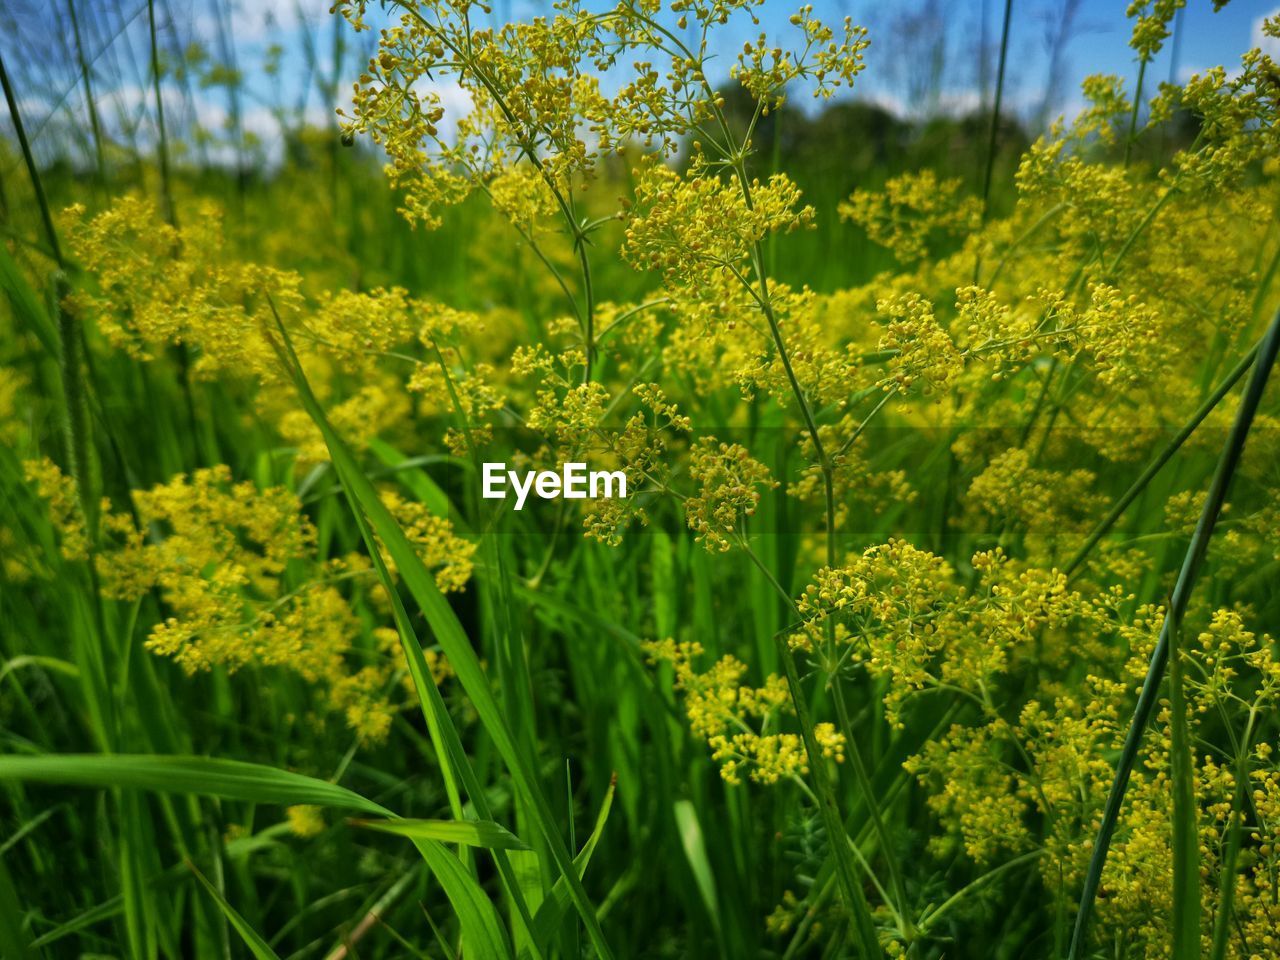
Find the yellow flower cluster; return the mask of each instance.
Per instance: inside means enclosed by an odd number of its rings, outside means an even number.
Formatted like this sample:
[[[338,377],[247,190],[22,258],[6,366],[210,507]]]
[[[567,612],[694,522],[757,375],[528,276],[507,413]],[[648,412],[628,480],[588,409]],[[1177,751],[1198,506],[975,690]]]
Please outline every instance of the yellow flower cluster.
[[[696,539],[710,550],[726,551],[730,546],[729,537],[736,536],[744,519],[754,514],[761,496],[759,488],[769,489],[777,486],[766,467],[752,458],[743,445],[719,442],[713,437],[702,437],[694,444],[689,457],[689,475],[698,487],[696,494],[685,501],[687,525],[697,533]]]
[[[293,805],[286,808],[286,822],[291,833],[300,838],[307,839],[318,835],[324,831],[326,825],[320,808],[312,805]]]
[[[960,178],[940,180],[931,169],[914,173],[902,174],[887,181],[881,191],[858,190],[839,205],[838,212],[841,217],[861,226],[873,241],[890,249],[899,260],[905,263],[917,260],[929,253],[930,241],[939,236],[963,235],[975,229],[981,221],[981,202],[975,198],[962,195]]]
[[[1011,448],[993,458],[987,467],[971,483],[966,497],[974,509],[1036,535],[1055,537],[1084,532],[1106,507],[1107,497],[1094,492],[1095,476],[1091,471],[1079,468],[1070,471],[1037,467],[1030,452],[1023,448]]]
[[[746,42],[731,73],[762,107],[763,114],[784,104],[786,87],[802,77],[814,80],[813,97],[830,98],[841,86],[850,87],[864,67],[863,56],[869,42],[865,28],[855,26],[849,17],[844,19],[842,38],[837,42],[832,28],[813,17],[813,5],[806,5],[790,18],[790,23],[803,32],[804,45],[794,50],[768,44],[765,33],[761,33],[755,43]]]
[[[1160,51],[1164,42],[1169,36],[1169,25],[1177,12],[1185,6],[1185,0],[1133,0],[1127,8],[1126,15],[1136,20],[1129,45],[1137,52],[1143,61],[1149,60]]]
[[[889,319],[879,348],[893,355],[889,363],[893,374],[893,384],[898,390],[909,391],[919,383],[926,394],[944,393],[961,373],[964,363],[963,355],[947,332],[936,321],[932,305],[918,294],[909,293],[879,301],[876,309]]]
[[[636,269],[660,272],[668,287],[695,290],[712,281],[715,273],[725,271],[742,276],[757,244],[771,233],[785,232],[809,225],[813,217],[812,207],[799,207],[800,191],[784,174],[776,174],[765,183],[754,181],[745,187],[737,183],[727,183],[697,166],[684,176],[659,162],[650,162],[636,172],[635,201],[627,227],[623,254]]]
[[[98,558],[106,595],[132,601],[155,589],[170,614],[150,631],[145,648],[178,663],[187,673],[256,667],[281,668],[320,688],[325,709],[340,714],[364,741],[385,739],[396,707],[390,698],[395,678],[405,670],[395,630],[376,630],[368,642],[356,604],[377,600],[369,559],[358,554],[319,562],[315,556],[316,532],[292,493],[280,487],[260,490],[250,482],[234,482],[227,466],[202,469],[147,490],[133,490],[134,513],[106,513],[103,522],[105,544]],[[475,545],[456,536],[448,520],[429,515],[422,506],[387,492],[383,498],[444,591],[462,590],[470,577]],[[30,463],[28,474],[47,506],[70,559],[83,556],[88,544],[75,507],[75,485],[49,461]],[[448,666],[436,656],[437,681],[448,675]]]
[[[59,548],[63,557],[70,561],[81,561],[88,558],[90,550],[90,541],[78,498],[77,485],[71,477],[65,475],[52,460],[47,458],[26,461],[23,465],[24,477],[28,483],[32,484],[37,495],[46,502],[49,518],[60,539]]]
[[[485,325],[473,314],[414,299],[401,287],[376,287],[366,291],[321,291],[312,301],[304,295],[301,273],[244,263],[226,251],[219,212],[207,202],[188,214],[180,231],[162,221],[152,203],[127,195],[90,219],[80,207],[69,210],[72,249],[96,282],[96,289],[77,291],[73,299],[86,318],[92,318],[112,343],[141,359],[149,359],[168,344],[191,349],[195,376],[253,378],[263,385],[255,401],[304,463],[328,460],[327,448],[317,427],[298,405],[292,386],[283,382],[273,342],[279,320],[289,332],[309,378],[335,427],[359,448],[370,437],[397,429],[410,418],[412,403],[405,389],[421,394],[431,412],[452,411],[449,379],[464,414],[478,420],[498,409],[503,401],[491,382],[492,368],[482,362],[461,370],[458,337],[478,338]],[[409,376],[388,371],[378,363],[388,357],[412,364]],[[426,360],[396,351],[416,340],[428,349]]]
[[[449,519],[432,514],[424,504],[406,499],[393,491],[388,490],[381,493],[381,498],[419,557],[431,572],[440,590],[445,593],[463,590],[473,573],[473,558],[477,544],[457,537]],[[388,555],[388,567],[394,571],[394,562]]]
[[[799,733],[765,732],[776,727],[778,719],[791,711],[785,679],[771,674],[761,688],[742,683],[747,673],[746,665],[731,655],[724,656],[705,671],[699,672],[693,661],[705,652],[700,642],[667,639],[643,644],[651,662],[669,663],[674,670],[676,689],[682,693],[692,732],[708,742],[714,759],[721,764],[721,775],[728,783],[739,784],[744,771],[757,783],[772,784],[804,774],[808,768],[804,747]],[[838,762],[844,759],[845,737],[830,723],[816,724],[814,734],[825,756]]]
[[[149,359],[166,344],[186,344],[196,352],[192,372],[208,378],[222,371],[270,376],[274,369],[274,356],[260,332],[264,325],[275,327],[268,295],[280,312],[291,316],[301,301],[299,276],[235,260],[226,250],[220,212],[210,203],[203,201],[181,230],[164,222],[151,202],[132,195],[117,199],[112,206],[88,220],[82,206],[67,210],[69,244],[75,257],[96,281],[96,290],[80,290],[73,296],[80,313],[93,318],[111,343],[140,359]]]
[[[353,112],[343,114],[347,135],[366,134],[387,153],[390,183],[403,191],[403,213],[411,222],[438,226],[440,208],[462,201],[474,188],[484,189],[524,232],[532,234],[532,218],[559,209],[571,231],[581,229],[572,215],[574,183],[594,177],[600,155],[637,142],[669,155],[679,149],[682,140],[710,119],[723,129],[723,99],[707,79],[713,32],[742,10],[752,17],[759,0],[718,0],[708,3],[685,0],[620,0],[614,8],[595,12],[577,0],[559,0],[553,15],[491,28],[478,26],[471,1],[402,0],[400,20],[380,33],[377,50],[353,89]],[[763,38],[746,46],[731,72],[764,111],[783,103],[789,85],[804,80],[820,98],[851,84],[862,69],[867,32],[846,19],[839,35],[804,6],[790,21],[800,34],[793,48],[770,47]],[[420,81],[456,82],[470,101],[465,109],[450,113],[436,89]],[[363,30],[366,0],[342,0],[333,9]],[[542,186],[513,197],[507,181],[510,177],[541,180]],[[600,74],[616,66],[624,77],[611,96],[601,88]]]

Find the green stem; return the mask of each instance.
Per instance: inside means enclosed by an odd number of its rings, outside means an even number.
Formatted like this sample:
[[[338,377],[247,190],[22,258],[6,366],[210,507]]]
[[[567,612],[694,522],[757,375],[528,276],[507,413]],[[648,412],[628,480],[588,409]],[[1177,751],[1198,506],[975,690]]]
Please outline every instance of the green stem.
[[[1085,953],[1087,929],[1110,844],[1116,828],[1124,798],[1145,730],[1155,709],[1160,687],[1168,660],[1171,630],[1177,629],[1184,615],[1194,583],[1208,550],[1210,540],[1277,354],[1280,350],[1280,315],[1278,311],[1260,346],[1257,360],[1207,494],[1203,510],[1184,559],[1121,753],[1086,875],[1069,951],[1069,960],[1080,960]]]
[[[840,681],[838,676],[833,678],[831,685],[838,721],[846,739],[847,753],[857,786],[862,795],[889,877],[889,883],[903,939],[910,940],[913,934],[912,925],[908,915],[904,884],[893,853],[889,835],[882,813],[876,799],[874,787],[858,747]]]
[[[1131,112],[1129,126],[1125,141],[1124,167],[1129,167],[1133,146],[1136,139],[1137,124],[1148,58],[1144,55],[1141,59]]]
[[[77,59],[85,92],[86,102],[94,144],[97,172],[100,184],[105,187],[106,183],[106,167],[100,121],[92,88],[88,61],[85,55],[78,18],[76,11],[75,0],[67,0],[68,13],[72,28]]]
[[[1227,943],[1233,911],[1236,880],[1236,866],[1241,845],[1244,806],[1249,780],[1249,759],[1253,734],[1257,713],[1255,708],[1250,711],[1244,734],[1236,760],[1234,792],[1227,837],[1227,847],[1220,864],[1218,905],[1213,932],[1212,960],[1223,960],[1227,955]]]
[[[1262,344],[1260,340],[1237,364],[1225,377],[1178,432],[1149,464],[1103,519],[1094,528],[1086,541],[1068,563],[1064,572],[1069,576],[1076,572],[1102,537],[1106,535],[1126,510],[1233,387],[1254,362]]]
[[[813,722],[802,686],[795,658],[785,635],[778,635],[778,646],[815,786],[820,809],[839,881],[853,919],[864,960],[882,955],[868,902],[857,876],[857,870],[823,756],[813,731]]]
[[[985,224],[989,211],[989,200],[993,177],[995,156],[1005,79],[1013,0],[1006,0],[1004,9],[1002,31],[996,86],[989,131],[982,197],[982,222]]]
[[[979,877],[953,894],[936,909],[921,921],[921,932],[928,932],[944,914],[950,910],[954,905],[991,882],[997,877],[1005,872],[1032,860],[1037,859],[1047,853],[1043,848],[1022,855],[1004,863]]]
[[[60,246],[43,186],[29,143],[2,55],[0,57],[0,81],[11,118],[14,125],[23,157],[34,191],[51,251],[55,260],[60,268],[65,268]]]
[[[1004,8],[1002,31],[995,92],[989,130],[982,190],[980,225],[985,227],[989,214],[989,201],[993,178],[1007,61],[1007,57],[1013,0],[1006,0]],[[982,259],[980,246],[975,256],[973,279],[975,286],[979,281]]]
[[[177,225],[171,182],[165,114],[161,90],[155,0],[148,0],[149,35],[152,83],[157,112],[158,138],[157,149],[161,178],[161,186],[166,220],[172,227]]]
[[[88,402],[83,375],[84,369],[83,341],[74,316],[65,304],[70,294],[70,289],[64,274],[59,272],[53,279],[53,308],[57,315],[61,352],[63,392],[66,407],[65,436],[67,461],[69,474],[75,482],[81,512],[85,521],[90,544],[95,544],[97,535],[97,500],[93,489],[88,426]]]
[[[1202,906],[1199,869],[1199,813],[1195,790],[1195,771],[1185,691],[1183,658],[1179,647],[1183,634],[1178,623],[1169,630],[1170,712],[1170,761],[1172,796],[1172,953],[1174,960],[1193,960],[1200,957]]]

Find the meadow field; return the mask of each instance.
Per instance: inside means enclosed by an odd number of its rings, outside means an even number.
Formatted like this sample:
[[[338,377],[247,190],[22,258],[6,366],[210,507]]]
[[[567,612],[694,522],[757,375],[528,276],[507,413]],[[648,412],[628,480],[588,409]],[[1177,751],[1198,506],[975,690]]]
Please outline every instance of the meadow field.
[[[557,958],[1280,958],[1280,383],[1268,383],[1280,346],[1280,63],[1280,13],[1261,20],[1259,45],[1217,66],[1157,71],[1183,24],[1180,0],[1140,0],[1112,15],[1129,40],[1129,75],[1089,74],[1066,108],[1038,119],[1009,104],[1011,2],[992,4],[981,95],[971,109],[901,114],[858,93],[875,69],[913,69],[910,49],[863,29],[834,2],[783,10],[778,0],[622,0],[491,7],[475,0],[342,0],[304,22],[302,45],[254,56],[237,2],[65,0],[0,6],[5,114],[0,162],[0,958],[552,959]],[[487,469],[560,472],[568,462],[624,477],[626,496],[486,498]]]

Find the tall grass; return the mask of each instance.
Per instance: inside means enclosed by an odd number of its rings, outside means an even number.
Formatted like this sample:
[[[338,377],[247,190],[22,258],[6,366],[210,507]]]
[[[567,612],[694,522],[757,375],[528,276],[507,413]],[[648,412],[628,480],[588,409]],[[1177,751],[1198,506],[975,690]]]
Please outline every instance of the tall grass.
[[[279,153],[258,150],[245,128],[262,85],[232,5],[213,4],[223,79],[178,52],[196,32],[177,4],[65,3],[47,21],[66,27],[66,72],[84,107],[60,99],[55,69],[0,59],[16,150],[5,144],[0,350],[0,956],[255,957],[1009,957],[1194,956],[1272,956],[1243,931],[1266,904],[1268,745],[1278,734],[1269,680],[1221,682],[1208,646],[1215,611],[1237,614],[1267,652],[1280,608],[1273,543],[1249,525],[1274,499],[1275,389],[1265,390],[1280,344],[1280,315],[1250,350],[1275,299],[1276,236],[1254,215],[1276,195],[1263,159],[1218,198],[1190,172],[1157,174],[1182,149],[1207,162],[1206,129],[1144,138],[1138,99],[1072,149],[1110,187],[1140,196],[1116,225],[1098,197],[1070,195],[1037,207],[1014,173],[1032,138],[1003,112],[1011,34],[1028,14],[1006,1],[992,110],[913,123],[859,102],[766,110],[732,84],[707,110],[729,159],[705,175],[683,142],[671,166],[739,189],[749,215],[766,173],[786,172],[815,207],[817,227],[751,241],[743,279],[765,351],[685,364],[674,334],[692,329],[657,271],[635,271],[617,255],[632,217],[639,150],[601,162],[597,182],[560,196],[536,233],[495,213],[483,190],[444,211],[434,231],[406,225],[374,150],[282,107]],[[367,738],[319,698],[320,681],[291,669],[305,651],[191,672],[147,643],[174,613],[168,584],[123,599],[108,587],[121,517],[141,517],[139,493],[222,463],[259,491],[286,487],[315,536],[279,566],[280,597],[243,582],[245,616],[275,615],[313,579],[352,588],[348,667],[397,663],[379,694],[394,705],[384,738]],[[584,353],[558,409],[595,384],[609,395],[597,434],[627,420],[634,385],[658,381],[695,419],[694,432],[741,444],[778,482],[723,532],[729,549],[710,552],[687,517],[695,486],[686,440],[674,439],[634,499],[647,511],[616,547],[583,538],[575,505],[518,514],[477,494],[482,461],[529,456],[534,397],[509,370],[516,345],[564,346]],[[298,271],[302,311],[268,279],[221,308],[255,312],[271,363],[253,377],[201,370],[201,345],[181,338],[140,359],[115,346],[89,298],[105,285],[72,251],[79,226],[131,193],[153,200],[170,228],[193,229],[219,208],[222,255],[174,245],[164,269],[242,260]],[[783,690],[750,736],[795,736],[800,762],[776,783],[722,775],[725,757],[695,729],[697,683],[648,643],[667,638],[701,644],[698,668],[741,662],[742,674],[717,695],[731,708]],[[430,332],[405,347],[358,346],[348,367],[319,353],[310,317],[328,292],[396,287],[482,318],[481,333]],[[977,214],[962,230],[927,232],[922,256],[900,258],[836,209],[852,192],[875,194],[922,170],[936,171]],[[898,377],[921,327],[890,341],[880,300],[919,289],[970,370],[995,346],[1013,358],[922,395],[920,371]],[[329,110],[372,49],[341,23],[303,20],[306,50],[283,61]],[[1060,336],[1061,318],[1090,311],[1099,284],[1131,296],[1117,316],[1136,326],[1148,299],[1178,308],[1163,334],[1096,350],[1086,323]],[[412,529],[388,505],[389,493],[447,521],[475,562],[466,590],[444,593]],[[807,584],[906,542],[939,562],[916,581],[906,553],[816,620]],[[385,426],[343,404],[372,383],[365,352],[401,384],[416,373],[439,386]],[[970,279],[996,291],[1010,334],[969,341],[957,302]],[[75,509],[60,520],[27,471],[47,456],[75,483]],[[225,81],[227,130],[193,130],[195,104]],[[1171,266],[1169,249],[1201,240],[1211,217],[1223,218],[1222,248]],[[502,401],[487,411],[468,379],[486,362]],[[1111,401],[1135,421],[1128,450],[1107,435]],[[789,298],[807,286],[824,314],[806,328]],[[690,336],[740,320],[727,295]],[[1002,495],[985,468],[1011,452],[1019,466]],[[982,565],[989,550],[1018,574],[994,587]],[[175,531],[155,520],[138,530],[139,543],[164,545]],[[29,114],[42,93],[71,137]],[[920,647],[923,667],[909,677],[884,668]],[[84,554],[68,556],[66,535],[79,519],[88,535]],[[1053,771],[1073,763],[1072,790],[1054,794]],[[1079,708],[1072,722],[1037,740],[1037,727]],[[949,778],[921,768],[964,755]],[[119,104],[129,85],[145,91],[132,113]],[[1045,511],[1045,529],[1019,512],[1028,503]],[[1152,289],[1174,274],[1194,290]],[[1114,231],[1072,233],[1087,218]],[[1234,422],[1224,408],[1245,379]],[[946,354],[934,339],[921,369]],[[10,404],[5,373],[23,378]]]

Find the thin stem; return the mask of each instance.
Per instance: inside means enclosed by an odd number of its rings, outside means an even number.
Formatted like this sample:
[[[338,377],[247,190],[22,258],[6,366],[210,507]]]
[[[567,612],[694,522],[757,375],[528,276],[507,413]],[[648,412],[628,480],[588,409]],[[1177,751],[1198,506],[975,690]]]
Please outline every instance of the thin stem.
[[[1095,546],[1111,529],[1133,502],[1233,387],[1254,362],[1262,345],[1261,340],[1233,368],[1178,432],[1148,465],[1102,520],[1093,529],[1086,541],[1068,563],[1064,571],[1068,577],[1076,572]]]
[[[65,264],[38,169],[36,165],[2,56],[0,56],[0,79],[9,112],[19,141],[20,147],[34,191],[50,247],[54,258],[60,268],[65,268]]]
[[[1045,854],[1047,850],[1039,849],[1019,856],[987,872],[956,892],[921,921],[922,932],[926,932],[948,911],[957,903],[987,884],[1003,873],[1030,861],[1037,859]]]
[[[1143,86],[1148,62],[1148,58],[1144,55],[1141,59],[1130,117],[1129,126],[1125,142],[1124,166],[1128,168],[1131,158],[1132,150],[1136,137],[1137,125]]]
[[[620,314],[607,326],[598,332],[596,339],[597,344],[603,341],[608,335],[625,322],[633,318],[649,308],[666,304],[670,301],[668,297],[660,297],[640,304]]]
[[[905,890],[896,861],[893,856],[889,834],[876,798],[873,784],[858,748],[839,676],[834,676],[831,685],[838,720],[846,741],[847,753],[857,786],[862,795],[888,873],[892,899],[904,939],[911,939],[912,925],[908,917]]]
[[[878,940],[865,894],[858,880],[846,833],[826,767],[826,761],[816,740],[813,722],[803,690],[795,658],[786,637],[779,634],[777,640],[788,684],[819,801],[819,805],[840,884],[856,926],[858,938],[868,956],[875,956],[879,949]]]
[[[1236,879],[1236,865],[1241,844],[1242,825],[1249,778],[1249,758],[1254,727],[1257,717],[1256,707],[1250,709],[1243,739],[1239,745],[1234,774],[1235,784],[1227,838],[1227,847],[1220,864],[1218,909],[1214,922],[1212,956],[1213,960],[1221,960],[1226,957],[1230,923],[1233,911]]]
[[[167,222],[173,226],[177,225],[175,208],[173,199],[169,161],[166,122],[160,82],[160,69],[155,8],[155,0],[148,0],[149,33],[153,94],[156,102],[158,138],[157,151],[161,177],[161,186]]]
[[[989,131],[982,197],[982,222],[985,224],[989,211],[989,200],[993,177],[996,148],[1003,95],[1013,0],[1006,0],[1004,9],[1002,31],[996,86]]]
[[[78,18],[76,11],[75,0],[67,0],[68,13],[72,28],[78,64],[81,74],[94,144],[97,173],[101,185],[105,187],[106,181],[105,159],[100,121],[92,88],[88,63],[84,50]]]
[[[1124,797],[1145,729],[1155,709],[1160,686],[1168,660],[1171,631],[1179,627],[1189,601],[1192,588],[1208,550],[1210,540],[1277,354],[1280,350],[1280,311],[1278,311],[1260,346],[1257,360],[1207,494],[1203,510],[1184,559],[1121,753],[1112,787],[1108,797],[1086,876],[1071,941],[1069,960],[1080,960],[1086,948],[1087,928],[1111,841],[1117,825]]]

